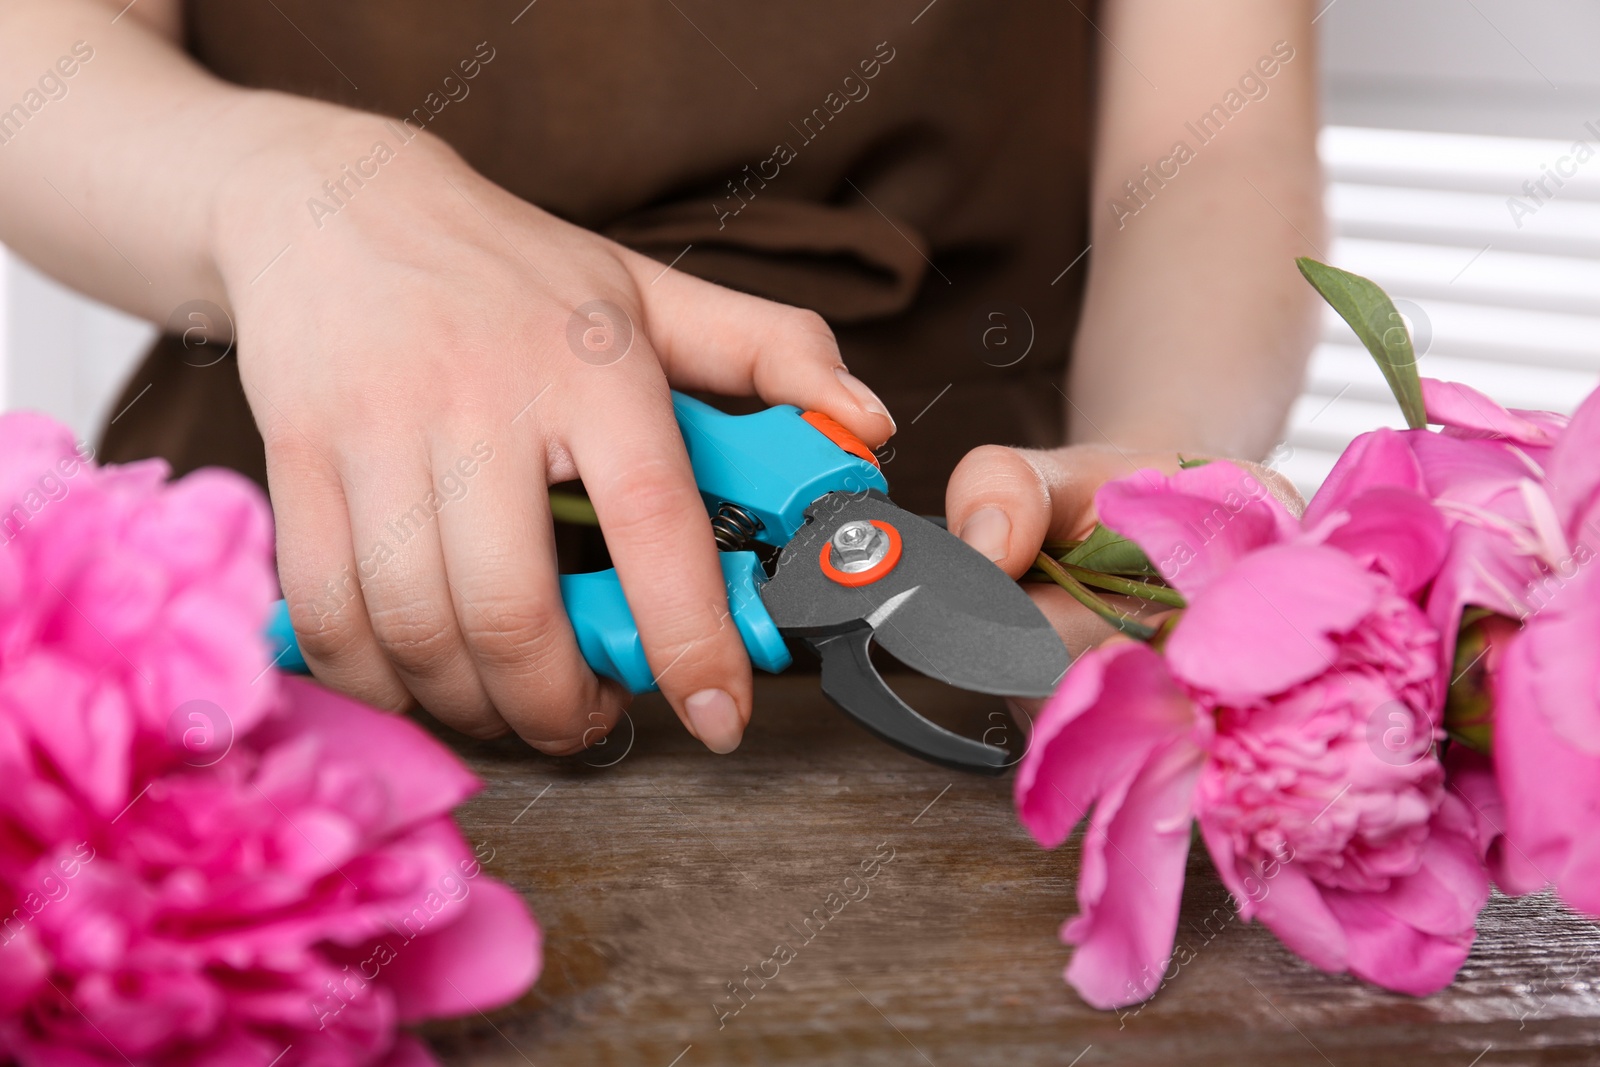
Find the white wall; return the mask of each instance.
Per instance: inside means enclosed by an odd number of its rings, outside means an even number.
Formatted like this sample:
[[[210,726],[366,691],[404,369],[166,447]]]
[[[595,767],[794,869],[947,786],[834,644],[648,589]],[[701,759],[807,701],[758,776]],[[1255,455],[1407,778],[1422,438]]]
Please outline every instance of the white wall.
[[[1600,67],[1594,52],[1600,41],[1600,4],[1590,0],[1333,0],[1317,23],[1322,36],[1328,121],[1333,124],[1556,138],[1576,137],[1585,118],[1600,118]]]
[[[0,246],[0,411],[9,410],[12,406],[9,401],[10,392],[8,362],[6,358],[8,348],[10,308],[9,293],[9,278],[10,270],[9,259],[3,246]]]
[[[110,410],[123,381],[155,334],[154,326],[76,294],[0,248],[0,381],[0,409],[30,408],[47,412],[69,424],[80,439],[94,440],[105,420],[116,414]]]

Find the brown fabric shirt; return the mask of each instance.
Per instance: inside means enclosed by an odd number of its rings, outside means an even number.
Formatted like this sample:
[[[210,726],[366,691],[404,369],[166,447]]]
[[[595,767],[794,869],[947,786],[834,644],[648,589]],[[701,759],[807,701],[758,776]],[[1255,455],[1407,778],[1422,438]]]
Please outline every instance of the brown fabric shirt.
[[[201,63],[229,82],[307,95],[409,120],[445,138],[481,173],[529,202],[700,277],[822,313],[835,328],[847,364],[888,403],[900,426],[884,471],[901,506],[939,514],[947,473],[967,450],[981,443],[1051,445],[1062,438],[1062,378],[1088,260],[1061,274],[1086,249],[1094,10],[1052,0],[774,0],[760,5],[719,0],[273,0],[186,0],[187,48]],[[124,401],[151,388],[105,435],[102,457],[112,462],[161,455],[180,473],[209,463],[230,466],[264,482],[262,447],[245,403],[233,357],[199,367],[170,336],[159,341],[127,387]]]

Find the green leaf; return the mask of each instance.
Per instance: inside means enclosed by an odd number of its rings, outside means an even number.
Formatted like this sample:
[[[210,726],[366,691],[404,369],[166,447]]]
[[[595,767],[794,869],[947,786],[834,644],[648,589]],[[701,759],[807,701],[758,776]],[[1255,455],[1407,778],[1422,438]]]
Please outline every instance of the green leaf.
[[[1212,462],[1211,458],[1206,457],[1190,459],[1186,459],[1180,453],[1179,460],[1179,469],[1186,470],[1202,467]]]
[[[1143,552],[1136,544],[1098,523],[1090,537],[1062,557],[1062,562],[1106,574],[1127,575],[1154,575],[1158,573]]]
[[[1414,349],[1403,319],[1390,298],[1377,284],[1365,278],[1301,256],[1295,261],[1303,276],[1350,326],[1378,364],[1410,428],[1425,429],[1426,421]]]

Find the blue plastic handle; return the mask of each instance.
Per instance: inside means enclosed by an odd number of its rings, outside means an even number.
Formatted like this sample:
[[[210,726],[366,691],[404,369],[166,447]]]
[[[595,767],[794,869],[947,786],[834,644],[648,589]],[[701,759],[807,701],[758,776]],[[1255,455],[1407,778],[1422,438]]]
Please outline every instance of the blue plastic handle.
[[[731,416],[693,398],[674,392],[672,405],[702,496],[713,514],[722,503],[737,503],[763,522],[755,539],[775,547],[784,547],[805,522],[804,510],[827,492],[887,491],[887,483],[878,467],[846,451],[804,420],[799,409],[788,405],[775,406],[750,415]]]
[[[876,466],[846,451],[803,419],[799,410],[786,404],[746,416],[730,416],[688,396],[673,392],[674,410],[707,510],[714,513],[723,503],[737,504],[762,522],[754,539],[781,548],[805,524],[804,509],[828,492],[887,491],[887,483]],[[617,680],[634,693],[656,690],[656,679],[645,657],[636,624],[615,570],[560,576],[561,595],[584,658],[597,674]],[[755,667],[776,674],[793,661],[758,592],[766,577],[753,551],[720,553],[731,615]],[[286,603],[279,601],[273,608],[266,634],[280,669],[304,673],[308,669],[293,632]]]
[[[561,592],[583,656],[595,673],[619,681],[635,694],[657,690],[657,680],[646,659],[638,631],[615,569],[598,572],[560,576]],[[759,585],[767,579],[754,552],[729,552],[720,554],[731,616],[755,668],[778,674],[793,662],[780,632],[760,600]]]
[[[266,629],[266,637],[277,668],[293,673],[309,673],[309,668],[299,647],[292,626],[286,601],[280,600],[273,604]]]
[[[651,692],[659,687],[645,655],[636,624],[614,568],[603,571],[559,576],[561,594],[583,657],[595,673],[619,681],[633,693]],[[771,673],[780,673],[793,662],[782,636],[759,598],[759,585],[767,579],[754,552],[729,552],[720,554],[732,621],[739,631],[753,666]],[[277,666],[286,672],[305,673],[309,670],[293,632],[286,602],[275,602],[265,632]]]

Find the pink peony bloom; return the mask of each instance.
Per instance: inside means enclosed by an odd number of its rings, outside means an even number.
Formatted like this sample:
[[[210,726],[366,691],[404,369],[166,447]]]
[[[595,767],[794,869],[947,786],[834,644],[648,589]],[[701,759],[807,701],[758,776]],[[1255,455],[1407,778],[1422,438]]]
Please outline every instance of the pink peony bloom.
[[[267,664],[262,620],[274,592],[270,520],[256,490],[243,479],[220,471],[201,471],[168,487],[160,461],[97,469],[79,455],[68,429],[42,416],[23,413],[0,416],[0,631],[0,705],[10,726],[47,753],[81,798],[100,815],[113,816],[125,805],[132,778],[174,760],[166,734],[175,709],[188,700],[204,700],[226,709],[236,733],[244,733],[266,713],[274,696],[272,683],[254,684]]]
[[[415,725],[270,671],[260,631],[274,590],[267,507],[242,478],[204,471],[167,486],[159,463],[98,470],[80,458],[66,429],[37,416],[7,415],[0,422],[0,756],[0,1041],[0,1059],[35,1067],[222,1064],[417,1065],[434,1061],[399,1024],[496,1007],[520,996],[538,973],[539,933],[518,896],[488,877],[447,814],[479,785],[459,762]]]
[[[1590,915],[1600,915],[1600,838],[1594,816],[1600,809],[1600,595],[1600,571],[1594,565],[1600,543],[1600,398],[1599,392],[1586,399],[1570,422],[1549,413],[1507,412],[1483,396],[1435,414],[1430,399],[1430,418],[1449,419],[1445,435],[1408,434],[1421,471],[1452,522],[1452,552],[1435,591],[1436,616],[1459,615],[1465,605],[1484,606],[1502,615],[1496,631],[1523,624],[1514,638],[1499,634],[1496,662],[1488,665],[1493,702],[1492,762],[1464,752],[1452,758],[1452,780],[1477,811],[1484,852],[1501,887],[1509,893],[1527,892],[1552,882],[1567,902]]]
[[[1341,457],[1318,496],[1347,483],[1370,487],[1388,485],[1414,489],[1430,497],[1449,523],[1451,544],[1425,607],[1441,636],[1441,682],[1449,683],[1456,633],[1464,607],[1475,604],[1506,615],[1522,615],[1521,592],[1538,579],[1543,568],[1562,566],[1567,550],[1560,536],[1552,536],[1554,507],[1545,490],[1545,468],[1568,420],[1550,412],[1506,410],[1485,395],[1459,384],[1422,378],[1423,395],[1429,421],[1443,426],[1443,432],[1381,430],[1359,436]]]
[[[1250,474],[1229,463],[1216,462],[1167,477],[1147,470],[1102,488],[1096,500],[1102,522],[1136,542],[1189,603],[1162,651],[1129,643],[1107,645],[1080,658],[1042,713],[1016,782],[1020,818],[1042,844],[1054,848],[1087,816],[1076,916],[1063,927],[1063,939],[1078,946],[1065,976],[1092,1006],[1111,1009],[1154,994],[1173,956],[1178,909],[1193,820],[1244,919],[1258,917],[1295,951],[1320,968],[1351,973],[1392,989],[1420,995],[1448,985],[1468,953],[1488,888],[1468,812],[1445,788],[1443,769],[1430,750],[1439,730],[1438,635],[1414,600],[1432,579],[1447,546],[1444,525],[1425,497],[1411,490],[1349,478],[1317,497],[1299,523]]]

